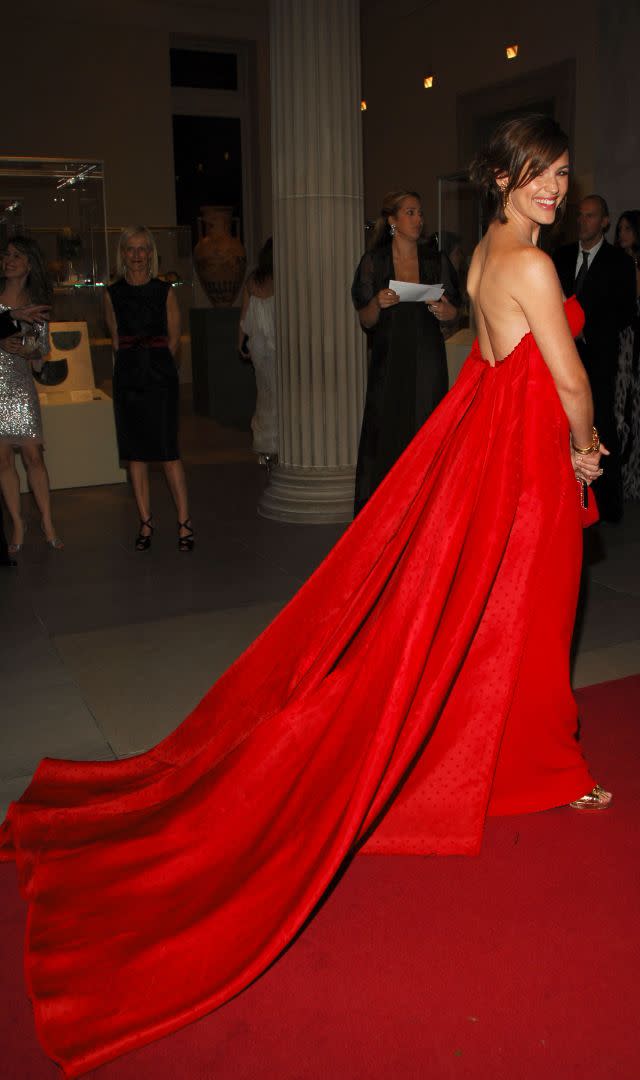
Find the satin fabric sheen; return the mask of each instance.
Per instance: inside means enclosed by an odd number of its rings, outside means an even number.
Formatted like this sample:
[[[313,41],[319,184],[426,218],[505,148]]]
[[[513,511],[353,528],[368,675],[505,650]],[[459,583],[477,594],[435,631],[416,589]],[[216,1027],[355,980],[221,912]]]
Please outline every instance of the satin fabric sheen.
[[[569,650],[581,561],[581,513],[568,451],[569,427],[548,369],[530,333],[493,369],[474,346],[455,385],[322,565],[277,618],[215,685],[176,731],[151,751],[133,759],[104,763],[43,760],[23,797],[11,806],[0,835],[3,858],[16,860],[21,890],[29,905],[25,967],[41,1044],[71,1078],[174,1030],[226,1002],[266,969],[295,935],[348,859],[357,852],[467,854],[478,853],[486,814],[541,810],[571,801],[594,786],[574,736],[577,712],[568,681]],[[565,309],[574,334],[582,324],[580,307],[572,298]]]

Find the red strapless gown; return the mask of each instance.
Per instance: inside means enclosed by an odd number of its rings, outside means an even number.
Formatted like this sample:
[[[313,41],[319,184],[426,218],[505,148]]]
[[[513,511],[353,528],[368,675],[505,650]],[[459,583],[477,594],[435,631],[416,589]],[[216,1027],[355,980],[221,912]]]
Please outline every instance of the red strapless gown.
[[[576,708],[569,686],[568,662],[581,559],[581,525],[577,487],[568,455],[569,428],[551,377],[531,334],[493,369],[474,346],[454,387],[326,560],[280,615],[215,685],[181,726],[154,749],[134,759],[105,763],[44,760],[21,800],[13,804],[0,834],[4,859],[15,859],[29,911],[25,966],[39,1035],[44,1048],[71,1078],[200,1017],[248,986],[290,942],[347,859],[357,851],[382,853],[477,853],[486,814],[541,810],[571,801],[593,787],[575,738]],[[580,307],[572,298],[565,309],[574,334],[583,325]]]

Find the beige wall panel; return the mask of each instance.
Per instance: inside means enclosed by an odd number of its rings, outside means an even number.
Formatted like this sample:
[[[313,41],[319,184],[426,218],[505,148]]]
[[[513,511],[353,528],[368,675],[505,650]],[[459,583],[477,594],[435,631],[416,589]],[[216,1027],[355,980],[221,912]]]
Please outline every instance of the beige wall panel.
[[[17,19],[12,29],[13,48],[4,54],[0,72],[0,84],[4,101],[15,95],[15,88],[24,83],[20,110],[6,110],[3,120],[3,145],[6,155],[100,158],[105,161],[107,217],[113,223],[140,220],[155,224],[175,223],[170,96],[168,73],[168,35],[164,32],[146,31],[143,49],[134,35],[124,35],[121,27],[77,25],[51,20],[43,33],[34,34],[32,23]],[[28,79],[24,73],[24,57],[29,56]]]
[[[61,7],[42,0],[26,0],[11,18],[11,48],[4,51],[0,74],[0,92],[4,101],[15,103],[3,114],[3,154],[12,156],[83,157],[105,160],[107,217],[110,224],[138,221],[159,225],[175,224],[169,47],[176,34],[205,40],[238,39],[258,42],[256,97],[258,101],[256,168],[260,176],[258,213],[263,219],[259,230],[266,235],[270,228],[270,181],[267,5],[254,0],[236,0],[233,6],[156,0],[114,0],[106,6],[69,0]]]
[[[469,163],[459,160],[456,109],[458,95],[473,92],[574,57],[576,64],[576,102],[573,138],[574,167],[580,185],[588,185],[593,172],[594,128],[597,86],[595,75],[596,37],[596,0],[556,4],[542,15],[538,7],[514,6],[512,0],[498,0],[479,6],[476,0],[461,0],[453,6],[443,0],[436,0],[419,6],[408,0],[397,0],[391,18],[387,4],[372,2],[363,5],[362,30],[363,93],[369,106],[364,117],[364,163],[366,211],[369,218],[377,215],[384,192],[404,185],[423,192],[428,228],[436,228],[438,175],[455,172]],[[514,41],[521,46],[518,59],[506,61],[504,47]],[[422,86],[423,75],[435,73],[435,87],[427,91]]]

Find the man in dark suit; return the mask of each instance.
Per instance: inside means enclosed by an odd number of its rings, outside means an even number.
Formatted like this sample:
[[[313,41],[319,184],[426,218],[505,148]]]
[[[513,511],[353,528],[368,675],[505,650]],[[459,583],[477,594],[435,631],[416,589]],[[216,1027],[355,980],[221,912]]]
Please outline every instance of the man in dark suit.
[[[38,305],[32,305],[23,308],[11,310],[0,313],[0,342],[23,334],[19,320],[27,322],[43,320],[47,318],[50,310],[48,306]],[[0,503],[0,566],[16,566],[16,561],[9,556],[7,541],[4,531],[2,509]]]
[[[604,197],[593,194],[581,200],[578,213],[578,242],[560,247],[553,257],[565,296],[575,294],[585,313],[585,328],[576,343],[591,384],[595,414],[595,424],[610,456],[603,460],[604,475],[593,483],[602,520],[615,522],[622,518],[623,504],[618,441],[614,408],[620,332],[634,317],[636,288],[634,263],[623,251],[608,244],[604,236],[609,226],[609,211]]]

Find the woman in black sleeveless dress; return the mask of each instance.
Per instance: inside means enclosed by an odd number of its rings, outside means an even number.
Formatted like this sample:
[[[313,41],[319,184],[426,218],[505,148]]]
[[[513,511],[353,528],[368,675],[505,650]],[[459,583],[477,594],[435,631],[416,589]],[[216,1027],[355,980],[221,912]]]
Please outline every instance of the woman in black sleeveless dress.
[[[142,551],[150,549],[154,528],[150,506],[148,462],[161,461],[176,507],[178,520],[178,546],[180,551],[192,551],[194,544],[192,523],[189,514],[186,481],[177,443],[178,409],[178,378],[174,359],[180,339],[180,322],[178,306],[170,285],[156,277],[158,264],[155,242],[150,231],[140,225],[123,229],[119,242],[117,268],[119,277],[107,290],[105,298],[105,315],[115,350],[115,364],[113,382],[114,407],[120,459],[127,462],[140,519],[139,533],[135,542],[136,550]]]
[[[361,259],[353,281],[352,298],[362,326],[372,337],[372,352],[356,471],[355,514],[359,512],[447,392],[448,376],[445,346],[439,323],[454,320],[461,301],[456,274],[446,255],[429,249],[423,242],[423,217],[420,196],[415,192],[403,190],[387,194],[368,252]],[[388,286],[392,279],[424,284],[444,284],[445,292],[439,303],[398,302],[397,294]]]

